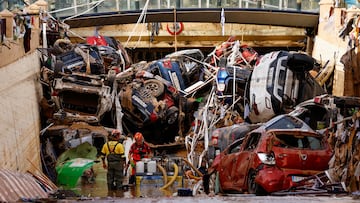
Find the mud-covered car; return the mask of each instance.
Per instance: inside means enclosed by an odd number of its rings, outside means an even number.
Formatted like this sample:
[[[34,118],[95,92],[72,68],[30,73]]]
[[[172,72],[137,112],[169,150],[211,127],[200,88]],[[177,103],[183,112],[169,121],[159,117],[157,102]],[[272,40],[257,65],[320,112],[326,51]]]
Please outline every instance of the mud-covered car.
[[[208,90],[209,85],[212,80],[212,78],[206,70],[206,68],[203,64],[204,57],[202,52],[198,49],[190,49],[174,52],[167,55],[162,59],[154,61],[150,63],[146,70],[147,71],[154,75],[158,75],[172,86],[176,88],[182,95],[187,96],[197,92],[204,93],[204,91],[198,91],[201,90]]]
[[[194,94],[206,94],[207,87],[211,86],[211,79],[207,80],[202,65],[199,61],[204,59],[201,50],[182,50],[184,51],[175,52],[161,59],[147,63],[141,62],[137,64],[133,64],[129,69],[116,75],[116,80],[120,87],[119,98],[124,115],[122,119],[125,127],[128,132],[132,132],[141,131],[148,142],[158,144],[174,142],[176,136],[184,134],[190,129],[192,120],[193,111],[197,109],[199,103],[191,96]]]
[[[51,125],[43,129],[40,133],[41,150],[40,152],[43,169],[44,173],[53,181],[56,182],[57,172],[56,174],[55,168],[59,158],[63,153],[71,149],[74,149],[80,145],[86,143],[90,146],[96,148],[97,154],[95,155],[99,155],[103,144],[107,142],[108,136],[112,129],[106,128],[102,126],[94,126],[89,124],[85,122],[74,122],[70,124]],[[81,155],[88,156],[89,151],[84,150]]]
[[[54,119],[63,122],[84,121],[88,123],[99,123],[105,113],[110,111],[112,108],[112,100],[111,87],[105,84],[102,77],[95,75],[90,75],[75,73],[74,73],[58,78],[53,79],[52,98],[59,110],[53,115]]]
[[[249,132],[260,126],[260,124],[252,124],[242,123],[240,124],[236,124],[229,126],[224,127],[215,129],[210,135],[209,142],[208,154],[208,158],[209,160],[214,159],[216,155],[220,154],[227,146],[236,140],[242,138]]]
[[[208,171],[218,177],[219,191],[229,191],[246,192],[254,194],[263,195],[301,185],[301,180],[316,174],[328,169],[328,163],[332,155],[332,150],[326,141],[326,137],[312,130],[306,123],[295,117],[288,115],[281,115],[273,118],[260,127],[250,132],[243,138],[236,140],[217,156]]]
[[[252,71],[252,69],[250,68],[240,66],[230,65],[227,64],[227,58],[221,58],[219,64],[218,70],[217,71],[216,76],[217,98],[225,104],[230,105],[237,100],[235,99],[240,97],[240,100],[234,104],[238,112],[242,112],[244,102],[243,98],[246,86]]]
[[[128,61],[123,58],[128,55],[124,52],[119,53],[121,45],[112,38],[106,37],[96,37],[95,40],[103,39],[102,43],[89,42],[88,44],[72,44],[69,40],[61,39],[57,40],[51,49],[39,49],[42,54],[42,59],[41,78],[43,85],[44,98],[51,103],[55,104],[55,109],[56,113],[54,113],[52,119],[59,123],[67,123],[77,121],[84,121],[88,123],[97,124],[102,123],[104,116],[110,117],[107,126],[113,126],[115,122],[111,118],[112,111],[114,110],[113,106],[114,94],[113,84],[116,72],[122,69],[120,66],[127,65]]]
[[[245,100],[246,114],[243,116],[253,123],[260,122],[265,122],[276,115],[289,112],[299,103],[306,100],[325,93],[325,91],[308,72],[310,70],[315,66],[315,61],[312,57],[300,52],[277,51],[271,52],[263,56],[258,64],[253,69],[245,90]]]
[[[360,107],[360,100],[358,97],[342,96],[337,96],[325,94],[324,95],[320,95],[300,103],[288,114],[295,116],[306,122],[312,129],[317,130],[321,130],[325,128],[333,127],[332,124],[342,119],[352,116],[355,111]]]

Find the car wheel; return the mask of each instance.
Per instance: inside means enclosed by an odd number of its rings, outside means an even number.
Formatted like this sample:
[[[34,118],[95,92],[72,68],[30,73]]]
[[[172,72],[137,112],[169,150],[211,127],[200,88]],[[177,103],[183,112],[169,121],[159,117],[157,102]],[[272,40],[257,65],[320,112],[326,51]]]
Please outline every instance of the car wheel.
[[[312,57],[302,53],[292,53],[288,55],[288,65],[290,69],[297,72],[308,71],[312,70],[314,67],[315,61]]]
[[[171,106],[167,112],[166,120],[169,125],[170,123],[170,125],[175,123],[178,118],[179,114],[179,111],[177,107],[173,106],[172,107]]]
[[[154,97],[158,97],[162,95],[164,91],[164,85],[160,81],[153,79],[148,79],[150,80],[145,80],[144,85],[145,89],[149,90]]]
[[[266,193],[264,189],[258,184],[255,182],[256,172],[253,170],[251,170],[248,175],[248,192],[251,194],[261,195],[265,195]]]
[[[56,51],[62,53],[64,53],[72,50],[73,48],[71,41],[66,39],[57,39],[54,44],[53,46]]]

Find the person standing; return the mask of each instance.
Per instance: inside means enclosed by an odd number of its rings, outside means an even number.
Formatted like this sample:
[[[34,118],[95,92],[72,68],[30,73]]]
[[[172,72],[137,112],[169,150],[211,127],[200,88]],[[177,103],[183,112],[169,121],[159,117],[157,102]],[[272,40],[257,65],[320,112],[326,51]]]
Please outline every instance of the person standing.
[[[124,174],[123,176],[123,172],[125,163],[124,146],[119,141],[121,137],[121,135],[120,131],[115,129],[112,132],[109,136],[109,141],[104,144],[101,151],[101,157],[104,170],[105,169],[107,169],[107,179],[108,191],[110,195],[113,191],[118,191],[122,189],[122,185]],[[105,160],[106,157],[106,162]]]
[[[144,142],[144,139],[142,133],[138,132],[134,135],[135,142],[131,145],[128,156],[131,166],[132,166],[132,170],[129,182],[129,184],[134,184],[135,180],[135,176],[136,170],[135,165],[136,167],[136,162],[140,161],[143,158],[149,158],[151,151],[151,150],[148,144]]]

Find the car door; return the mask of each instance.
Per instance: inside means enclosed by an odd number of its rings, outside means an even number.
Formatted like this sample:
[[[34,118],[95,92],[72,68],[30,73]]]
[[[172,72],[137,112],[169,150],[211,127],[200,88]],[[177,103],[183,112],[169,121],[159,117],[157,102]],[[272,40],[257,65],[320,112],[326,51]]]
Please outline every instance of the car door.
[[[232,168],[234,167],[235,161],[233,160],[237,160],[238,153],[240,150],[241,145],[242,141],[241,139],[234,141],[221,155],[220,153],[221,158],[220,165],[221,168],[219,172],[219,177],[221,185],[222,190],[228,190],[233,189],[233,185]]]
[[[246,179],[249,169],[253,164],[254,156],[256,156],[256,148],[258,145],[261,135],[261,133],[257,132],[252,132],[246,136],[246,138],[241,149],[237,154],[237,155],[233,161],[232,170],[231,175],[233,182],[235,188],[242,189],[246,188]]]

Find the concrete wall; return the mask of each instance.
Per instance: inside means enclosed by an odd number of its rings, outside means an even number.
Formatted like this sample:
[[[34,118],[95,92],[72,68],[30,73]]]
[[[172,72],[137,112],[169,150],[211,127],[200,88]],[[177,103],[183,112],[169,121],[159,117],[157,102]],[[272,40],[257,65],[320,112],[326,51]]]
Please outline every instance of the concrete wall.
[[[39,57],[37,51],[33,51],[7,66],[0,67],[0,153],[0,168],[23,172],[29,170],[33,172],[41,168],[40,155],[40,147],[39,137],[40,121],[39,104],[41,92],[40,84],[38,80],[40,65]]]
[[[344,39],[340,38],[339,35],[340,31],[345,24],[343,17],[360,13],[360,9],[353,9],[339,8],[335,7],[335,1],[331,0],[322,0],[320,3],[320,10],[318,32],[317,36],[315,37],[314,46],[312,53],[312,56],[320,61],[324,64],[327,60],[331,60],[329,64],[335,64],[334,80],[333,87],[333,92],[330,93],[337,96],[344,96],[344,65],[340,61],[341,57],[345,54],[350,47],[348,46],[349,42],[348,36]]]

